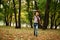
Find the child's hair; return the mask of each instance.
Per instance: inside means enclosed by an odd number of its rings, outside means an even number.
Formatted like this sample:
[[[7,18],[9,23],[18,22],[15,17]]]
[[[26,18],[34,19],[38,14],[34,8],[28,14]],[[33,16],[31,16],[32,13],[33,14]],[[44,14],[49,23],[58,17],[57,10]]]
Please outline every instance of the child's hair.
[[[36,12],[40,13],[39,12],[38,9]]]
[[[37,11],[36,9],[35,14],[36,16],[36,12],[40,13],[38,9]]]
[[[40,11],[39,10],[35,10],[33,13],[33,15],[36,15],[36,12],[38,12],[40,16]]]

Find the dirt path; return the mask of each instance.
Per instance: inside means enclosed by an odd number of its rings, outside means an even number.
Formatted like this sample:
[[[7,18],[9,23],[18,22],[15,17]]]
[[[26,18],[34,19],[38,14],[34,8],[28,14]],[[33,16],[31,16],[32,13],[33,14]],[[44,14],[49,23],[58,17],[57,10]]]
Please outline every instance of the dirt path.
[[[36,38],[33,34],[33,29],[26,29],[22,28],[24,29],[19,29],[7,28],[0,28],[0,40],[60,40],[60,31],[58,30],[39,30],[38,38],[37,36]]]

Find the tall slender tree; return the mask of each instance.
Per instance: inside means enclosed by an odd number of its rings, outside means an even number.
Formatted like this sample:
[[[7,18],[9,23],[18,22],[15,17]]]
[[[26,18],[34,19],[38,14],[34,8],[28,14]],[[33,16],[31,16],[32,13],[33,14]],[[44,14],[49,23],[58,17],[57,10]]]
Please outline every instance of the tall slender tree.
[[[47,27],[49,23],[49,12],[51,0],[47,0],[46,4],[45,15],[44,23],[44,27],[42,28],[47,29]]]
[[[0,0],[0,4],[2,4],[2,0]]]
[[[30,0],[26,0],[27,4],[27,9],[28,15],[28,19],[31,26],[31,28],[33,28],[32,23],[32,18],[30,8]]]
[[[9,6],[8,1],[5,2],[4,0],[3,3],[2,3],[5,10],[4,9],[5,16],[5,20],[6,26],[9,26],[9,20],[8,18],[9,14],[9,10],[8,12]],[[7,4],[8,4],[8,5],[7,6]]]
[[[35,0],[35,10],[39,10],[38,9],[37,1]]]
[[[16,5],[15,7],[16,3],[15,5],[15,0],[13,0],[13,3],[14,7],[13,5],[15,17],[16,27],[14,28],[18,28],[17,20],[16,16],[17,17],[16,13],[17,15],[16,10]]]
[[[18,28],[21,28],[21,0],[19,0],[19,9],[18,20]]]
[[[54,5],[52,10],[54,10],[53,15],[51,13],[51,27],[50,27],[52,30],[54,24],[56,27],[56,15],[57,9],[56,11],[57,7],[57,1],[55,0],[54,1],[53,3]]]
[[[9,2],[9,19],[10,17],[9,22],[9,26],[11,26],[12,16],[11,10],[10,9],[11,9],[11,5],[10,4],[11,4],[11,0],[8,0]]]
[[[56,14],[57,10],[58,6],[57,8],[58,4],[58,1],[60,0],[56,0],[55,3],[55,5],[54,12],[55,10],[54,15],[55,13],[54,17],[55,21],[54,19],[55,29],[57,29],[57,23],[56,23],[59,18],[58,16],[56,20],[55,18],[57,17],[55,16],[57,13]]]

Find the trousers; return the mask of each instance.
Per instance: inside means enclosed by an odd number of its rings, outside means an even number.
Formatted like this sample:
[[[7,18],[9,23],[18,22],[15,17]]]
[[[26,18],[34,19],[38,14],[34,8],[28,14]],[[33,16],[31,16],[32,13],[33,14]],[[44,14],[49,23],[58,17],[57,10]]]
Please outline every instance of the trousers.
[[[34,35],[37,36],[38,34],[38,23],[34,23]]]

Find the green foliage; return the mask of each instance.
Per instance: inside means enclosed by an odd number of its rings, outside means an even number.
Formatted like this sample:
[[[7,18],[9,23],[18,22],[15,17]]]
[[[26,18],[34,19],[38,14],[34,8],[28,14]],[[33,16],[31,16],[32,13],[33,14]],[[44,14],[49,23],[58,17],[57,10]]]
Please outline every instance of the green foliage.
[[[0,8],[0,14],[2,12],[2,8]]]
[[[38,8],[43,11],[44,9],[45,11],[45,9],[46,5],[45,7],[46,3],[46,0],[38,0]]]
[[[33,14],[31,10],[28,14],[28,19],[31,20],[33,18]]]
[[[3,20],[4,15],[0,13],[0,21]]]

